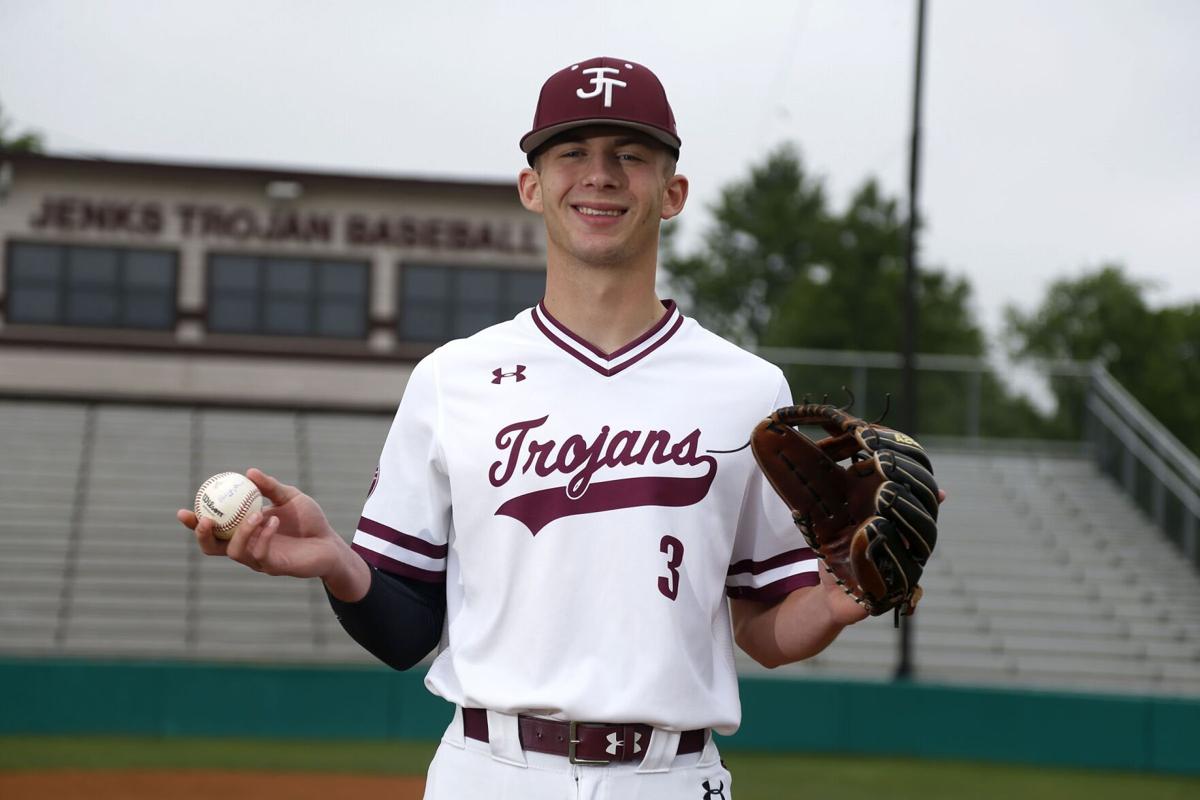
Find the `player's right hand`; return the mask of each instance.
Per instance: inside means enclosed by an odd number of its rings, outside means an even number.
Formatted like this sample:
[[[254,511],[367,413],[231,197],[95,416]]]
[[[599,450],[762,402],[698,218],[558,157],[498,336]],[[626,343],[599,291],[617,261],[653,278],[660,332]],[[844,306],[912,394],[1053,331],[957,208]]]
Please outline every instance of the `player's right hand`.
[[[315,500],[295,487],[287,485],[255,468],[251,468],[245,473],[271,505],[251,515],[240,524],[229,540],[218,539],[214,534],[214,522],[207,518],[199,518],[191,511],[182,508],[175,514],[181,524],[193,531],[202,553],[215,556],[226,556],[256,571],[271,575],[285,575],[304,578],[326,576],[335,569],[346,545],[330,525],[322,510]]]

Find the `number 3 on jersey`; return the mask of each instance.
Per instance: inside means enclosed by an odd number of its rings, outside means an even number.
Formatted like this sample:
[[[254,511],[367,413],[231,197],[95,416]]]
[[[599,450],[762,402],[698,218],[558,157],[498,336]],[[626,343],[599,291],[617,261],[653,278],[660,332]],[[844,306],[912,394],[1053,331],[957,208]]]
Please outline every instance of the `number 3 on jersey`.
[[[667,555],[668,559],[666,567],[670,575],[658,577],[658,588],[663,595],[672,601],[676,600],[679,587],[679,568],[682,563],[684,552],[684,547],[681,541],[670,535],[663,535],[660,544],[660,552]]]

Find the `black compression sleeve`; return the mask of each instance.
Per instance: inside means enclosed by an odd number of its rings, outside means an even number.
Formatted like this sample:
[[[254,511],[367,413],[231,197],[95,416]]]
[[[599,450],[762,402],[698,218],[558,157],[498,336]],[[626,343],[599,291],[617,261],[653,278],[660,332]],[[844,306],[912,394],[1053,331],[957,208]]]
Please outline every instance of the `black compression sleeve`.
[[[350,603],[339,600],[326,591],[331,606],[345,631],[369,652],[394,669],[405,670],[416,664],[438,644],[442,633],[446,607],[444,584],[426,582],[407,578],[371,567],[371,586],[365,597],[358,602]]]

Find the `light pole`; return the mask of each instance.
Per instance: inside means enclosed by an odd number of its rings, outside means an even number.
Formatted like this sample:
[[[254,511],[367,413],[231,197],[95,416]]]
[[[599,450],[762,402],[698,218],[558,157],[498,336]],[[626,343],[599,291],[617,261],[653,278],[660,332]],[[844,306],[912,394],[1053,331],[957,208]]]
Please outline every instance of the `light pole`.
[[[926,0],[917,0],[916,43],[909,170],[908,226],[904,288],[904,323],[902,361],[903,430],[913,437],[918,435],[916,355],[917,349],[919,309],[917,293],[918,286],[917,246],[919,169],[924,43]],[[898,663],[895,678],[900,679],[910,678],[913,670],[911,658],[914,617],[908,617],[900,631]]]

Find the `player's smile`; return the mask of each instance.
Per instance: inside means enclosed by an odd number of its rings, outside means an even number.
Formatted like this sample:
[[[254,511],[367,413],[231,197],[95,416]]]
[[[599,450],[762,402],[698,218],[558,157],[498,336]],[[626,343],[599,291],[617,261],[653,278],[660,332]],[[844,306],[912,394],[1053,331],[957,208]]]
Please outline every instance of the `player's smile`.
[[[590,225],[603,226],[614,224],[627,214],[628,208],[617,204],[600,202],[582,202],[571,204],[571,208]]]
[[[550,215],[548,234],[555,243],[586,261],[597,263],[629,262],[636,258],[634,254],[649,250],[656,232],[653,228],[658,215],[650,196],[638,186],[636,191],[588,184],[575,186],[593,196],[597,189],[622,200],[575,200],[572,191],[565,191],[559,202],[557,213]]]

